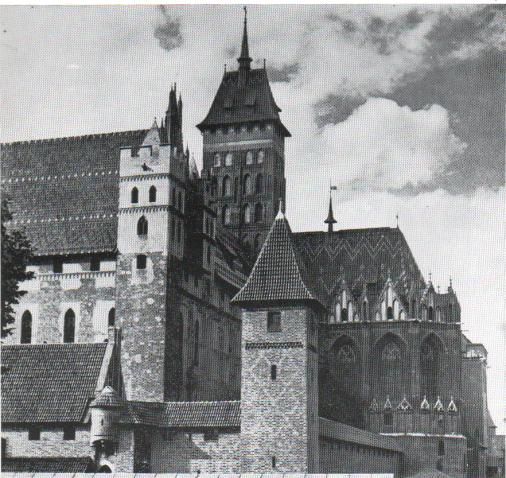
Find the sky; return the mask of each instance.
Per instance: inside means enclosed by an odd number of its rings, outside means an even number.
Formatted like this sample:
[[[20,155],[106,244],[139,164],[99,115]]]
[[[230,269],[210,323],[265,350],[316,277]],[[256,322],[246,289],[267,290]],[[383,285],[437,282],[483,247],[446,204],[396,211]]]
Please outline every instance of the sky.
[[[287,215],[293,230],[323,230],[327,207],[329,181],[338,188],[334,196],[334,210],[339,228],[396,226],[396,217],[426,279],[431,272],[434,285],[446,290],[451,275],[461,305],[463,329],[470,339],[488,348],[489,407],[500,432],[505,433],[505,352],[506,347],[504,229],[506,9],[501,5],[388,6],[384,5],[253,5],[248,8],[250,53],[257,67],[266,61],[272,89],[283,121],[292,134],[286,145]],[[87,134],[147,128],[165,113],[171,85],[175,82],[183,97],[184,137],[197,161],[201,165],[202,139],[195,125],[205,117],[226,67],[235,70],[240,46],[243,12],[241,6],[196,5],[192,6],[54,6],[22,6],[1,8],[1,140],[8,141]]]

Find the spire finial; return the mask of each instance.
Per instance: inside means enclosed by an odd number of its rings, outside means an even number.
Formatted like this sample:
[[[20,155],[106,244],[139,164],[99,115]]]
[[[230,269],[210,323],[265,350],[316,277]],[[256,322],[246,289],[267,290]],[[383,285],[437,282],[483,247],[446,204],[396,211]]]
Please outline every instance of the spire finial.
[[[239,65],[239,70],[250,70],[252,58],[249,55],[248,35],[247,30],[247,8],[248,7],[244,6],[244,24],[242,41],[241,48],[241,53],[238,59]]]
[[[334,218],[333,214],[332,199],[332,190],[338,189],[337,188],[336,186],[332,186],[330,182],[329,197],[329,207],[327,219],[323,222],[328,225],[328,231],[329,233],[333,232],[333,225],[337,222]]]
[[[277,215],[275,219],[283,219],[284,217],[284,206],[283,199],[281,198],[279,198],[279,207]]]
[[[396,226],[398,230],[399,228],[399,215],[400,214],[396,213]]]

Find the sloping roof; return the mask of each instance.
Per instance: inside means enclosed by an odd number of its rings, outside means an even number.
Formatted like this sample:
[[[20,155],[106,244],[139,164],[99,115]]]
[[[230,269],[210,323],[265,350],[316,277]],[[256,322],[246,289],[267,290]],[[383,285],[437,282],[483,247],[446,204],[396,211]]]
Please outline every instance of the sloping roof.
[[[151,402],[127,401],[127,410],[122,414],[121,421],[124,423],[129,423],[147,425],[168,428],[235,428],[240,427],[240,401],[189,402]]]
[[[417,474],[409,475],[409,477],[407,478],[451,478],[451,476],[444,473],[440,471],[431,469],[425,469],[427,470],[422,470],[416,473]]]
[[[87,456],[85,457],[58,457],[46,458],[24,457],[2,457],[2,461],[1,468],[2,472],[28,472],[51,473],[82,473],[94,471],[94,464],[91,457]]]
[[[318,301],[318,295],[305,265],[294,243],[291,230],[288,221],[282,213],[278,213],[278,215],[273,223],[264,243],[251,273],[245,285],[232,300],[233,303],[246,303],[254,301],[271,301],[306,300]]]
[[[120,148],[124,146],[140,146],[148,130],[133,131],[11,143],[1,145],[1,167],[3,192],[11,197],[12,227],[24,229],[37,255],[69,254],[114,251],[116,247]]]
[[[326,232],[307,232],[293,233],[294,241],[322,295],[329,299],[344,278],[351,290],[358,292],[366,282],[368,294],[377,295],[386,282],[389,270],[394,285],[400,294],[407,293],[413,280],[423,282],[423,278],[402,232],[397,228],[390,228],[386,227],[361,229],[341,230],[330,233]]]
[[[257,121],[273,121],[279,125],[287,137],[291,135],[281,122],[279,115],[280,109],[274,100],[265,69],[251,69],[253,70],[225,72],[210,109],[206,117],[197,127],[201,130],[207,127],[233,123],[245,123]],[[245,81],[241,81],[241,74],[245,75]]]
[[[3,345],[2,350],[2,404],[1,415],[3,423],[40,422],[79,422],[83,417],[89,401],[93,398],[107,345],[106,343],[94,343],[92,344],[45,344],[23,345]]]

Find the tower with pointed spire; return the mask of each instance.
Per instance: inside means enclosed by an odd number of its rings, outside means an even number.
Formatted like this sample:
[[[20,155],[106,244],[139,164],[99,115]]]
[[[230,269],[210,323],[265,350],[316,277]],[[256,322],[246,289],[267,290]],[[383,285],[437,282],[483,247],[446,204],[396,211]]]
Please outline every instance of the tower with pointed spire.
[[[324,223],[327,224],[329,233],[333,232],[333,227],[337,222],[334,217],[332,203],[332,198],[331,193],[332,189],[330,190],[329,201],[329,206],[328,215]]]
[[[203,177],[210,192],[209,196],[220,222],[234,232],[253,257],[258,253],[275,216],[279,199],[285,199],[285,177],[284,140],[291,135],[281,121],[279,114],[280,110],[273,97],[265,68],[253,69],[249,49],[247,22],[247,12],[245,8],[241,49],[238,59],[238,70],[225,72],[208,114],[198,126],[203,136]]]

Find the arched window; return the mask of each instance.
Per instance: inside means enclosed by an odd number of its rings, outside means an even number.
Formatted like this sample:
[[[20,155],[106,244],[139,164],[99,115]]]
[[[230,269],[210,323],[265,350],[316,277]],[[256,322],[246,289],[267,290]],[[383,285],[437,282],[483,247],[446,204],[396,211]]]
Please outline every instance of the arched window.
[[[135,186],[131,191],[131,203],[134,204],[138,203],[139,197],[139,192],[137,188]]]
[[[246,204],[243,209],[243,221],[245,224],[249,224],[251,221],[251,209],[249,205],[250,204]]]
[[[224,205],[222,209],[222,221],[224,225],[229,225],[231,222],[231,210],[229,206],[228,205]]]
[[[393,307],[389,306],[387,309],[387,320],[393,320],[394,318]]]
[[[359,352],[351,338],[344,335],[337,339],[330,352],[330,374],[331,388],[336,387],[335,392],[341,396],[345,395],[350,398],[358,393],[360,388],[360,359]]]
[[[264,185],[264,181],[263,176],[260,172],[258,175],[257,173],[255,184],[255,191],[258,195],[259,194],[263,193]]]
[[[437,322],[441,322],[441,310],[439,306],[437,307],[436,308],[436,320]]]
[[[108,314],[108,327],[114,327],[115,323],[115,307],[111,308]]]
[[[229,176],[228,175],[224,177],[222,181],[222,195],[225,196],[229,196],[232,194],[231,185],[231,180]]]
[[[198,320],[195,324],[194,346],[194,355],[193,359],[194,365],[198,365],[199,361],[199,323]]]
[[[148,232],[148,223],[147,219],[143,216],[138,220],[137,227],[137,235],[140,236],[146,236]]]
[[[428,309],[428,313],[427,317],[428,321],[432,321],[434,320],[433,313],[433,307],[431,306],[430,305]]]
[[[214,167],[218,167],[221,166],[221,155],[218,153],[217,152],[214,156]]]
[[[263,207],[261,203],[257,203],[255,206],[255,222],[257,223],[262,221],[263,219]]]
[[[246,164],[253,164],[253,153],[252,151],[248,151],[246,155]]]
[[[347,308],[342,308],[341,313],[341,322],[347,322],[348,320],[348,312]]]
[[[244,177],[243,186],[245,196],[246,195],[248,195],[252,194],[252,183],[251,176],[248,174],[247,173]]]
[[[68,309],[64,317],[64,328],[63,339],[64,343],[73,343],[75,340],[75,314],[72,309]]]
[[[438,445],[438,456],[444,456],[445,454],[445,449],[444,442],[443,440],[439,440]]]
[[[451,302],[448,307],[448,321],[451,322],[453,321],[453,305]]]
[[[112,472],[111,468],[107,465],[103,465],[99,468],[98,473],[112,473]]]
[[[30,311],[26,310],[23,314],[21,320],[21,331],[20,344],[27,344],[31,343],[32,337],[32,316]]]
[[[420,350],[421,389],[420,394],[422,396],[426,395],[429,400],[434,400],[439,394],[439,384],[440,356],[440,351],[441,347],[437,339],[434,335],[430,335],[422,344]]]
[[[257,234],[254,238],[254,252],[256,255],[259,251],[260,247],[260,234]]]
[[[230,152],[226,154],[225,161],[225,165],[228,166],[232,166],[233,160],[233,154]]]
[[[149,192],[149,202],[156,202],[156,198],[157,192],[156,188],[154,185],[150,187]]]
[[[259,164],[263,163],[265,156],[265,152],[262,150],[261,149],[258,153],[257,158],[257,163]]]
[[[367,321],[368,319],[368,303],[365,299],[362,304],[362,320]]]
[[[378,366],[379,368],[378,379],[378,395],[383,399],[388,396],[399,399],[403,391],[402,387],[409,389],[403,380],[403,360],[401,348],[394,337],[386,337],[383,341],[379,348]]]

